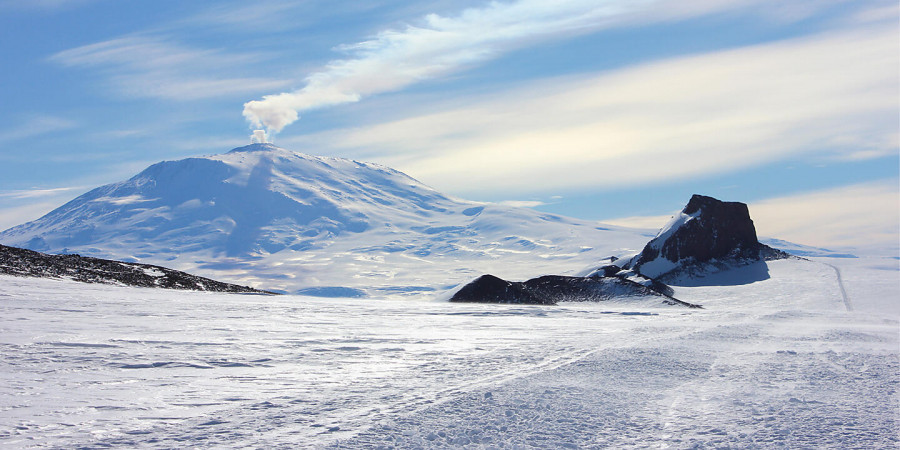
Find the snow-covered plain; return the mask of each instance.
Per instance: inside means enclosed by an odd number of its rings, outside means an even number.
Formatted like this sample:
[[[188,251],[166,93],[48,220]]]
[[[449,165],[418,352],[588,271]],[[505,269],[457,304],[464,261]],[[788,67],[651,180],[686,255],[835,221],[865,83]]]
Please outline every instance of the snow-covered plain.
[[[335,299],[180,292],[0,276],[0,447],[156,447],[215,446],[281,448],[304,447],[618,447],[625,446],[684,447],[897,448],[900,371],[897,302],[900,292],[897,258],[820,258],[815,261],[782,260],[721,275],[720,286],[678,287],[676,297],[706,306],[702,311],[673,307],[646,308],[622,303],[578,303],[549,306],[452,304],[432,299]],[[845,303],[833,266],[840,267],[850,300]]]

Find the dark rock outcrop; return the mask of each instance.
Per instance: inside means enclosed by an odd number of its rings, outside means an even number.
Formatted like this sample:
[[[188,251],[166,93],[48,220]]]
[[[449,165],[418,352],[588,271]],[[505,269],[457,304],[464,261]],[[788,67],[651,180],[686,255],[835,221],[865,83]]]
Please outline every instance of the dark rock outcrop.
[[[768,278],[765,261],[786,258],[791,255],[760,243],[746,204],[738,202],[724,202],[708,196],[693,195],[685,208],[666,225],[635,257],[628,259],[608,258],[603,265],[581,277],[570,277],[549,275],[522,282],[509,282],[487,274],[462,288],[450,301],[464,302],[552,304],[565,301],[603,301],[619,298],[657,296],[666,304],[700,307],[674,298],[674,290],[667,284],[704,285],[695,281],[710,273],[718,273],[736,267],[754,265],[758,268],[728,282],[743,284]]]
[[[746,204],[738,202],[723,202],[714,198],[694,194],[681,213],[681,217],[687,216],[683,222],[675,223],[673,229],[666,230],[648,243],[634,264],[634,268],[638,268],[645,262],[653,260],[660,256],[671,261],[677,261],[689,258],[697,262],[705,262],[715,258],[735,256],[754,258],[759,256],[759,244],[754,226]]]
[[[521,282],[510,282],[491,275],[484,275],[463,287],[451,298],[451,302],[501,303],[514,304],[534,304],[551,305],[560,302],[595,302],[638,297],[658,298],[661,303],[672,305],[679,305],[691,307],[700,307],[678,300],[671,296],[657,291],[652,288],[625,278],[614,276],[571,277],[567,276],[548,275]]]
[[[82,282],[125,285],[129,286],[189,290],[240,293],[251,293],[272,294],[271,292],[263,291],[244,286],[225,283],[158,266],[124,262],[80,256],[76,254],[58,255],[51,255],[24,249],[0,245],[0,274],[34,277],[66,279]]]
[[[450,302],[487,303],[530,304],[555,304],[551,299],[538,297],[521,282],[510,282],[489,274],[482,276],[467,284],[462,288],[451,298]]]
[[[694,194],[682,211],[645,246],[641,253],[623,266],[647,277],[663,281],[667,281],[684,273],[693,274],[701,272],[706,265],[712,265],[720,269],[767,259],[785,258],[787,254],[759,243],[747,205],[739,202],[724,202],[711,197]]]
[[[661,283],[653,284],[651,280],[645,284],[624,277],[614,276],[573,277],[568,276],[548,275],[528,280],[522,284],[537,296],[550,299],[556,302],[570,302],[603,301],[633,297],[658,297],[664,304],[698,307],[698,305],[690,304],[672,297],[670,288]]]

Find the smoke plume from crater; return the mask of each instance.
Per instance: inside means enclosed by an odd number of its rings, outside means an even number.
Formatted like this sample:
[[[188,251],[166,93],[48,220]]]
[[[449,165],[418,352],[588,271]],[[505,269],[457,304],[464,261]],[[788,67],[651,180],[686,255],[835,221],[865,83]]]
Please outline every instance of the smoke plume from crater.
[[[307,77],[305,87],[295,91],[270,95],[244,104],[243,116],[256,128],[264,128],[272,135],[300,118],[300,112],[357,101],[363,97],[398,90],[418,82],[457,72],[543,38],[575,35],[614,25],[635,8],[648,2],[634,1],[559,0],[551,3],[541,0],[521,0],[509,3],[492,2],[483,7],[463,10],[457,17],[444,17],[434,14],[426,15],[418,26],[409,25],[400,30],[386,30],[363,42],[338,48],[351,54],[350,58],[330,62],[322,70]]]

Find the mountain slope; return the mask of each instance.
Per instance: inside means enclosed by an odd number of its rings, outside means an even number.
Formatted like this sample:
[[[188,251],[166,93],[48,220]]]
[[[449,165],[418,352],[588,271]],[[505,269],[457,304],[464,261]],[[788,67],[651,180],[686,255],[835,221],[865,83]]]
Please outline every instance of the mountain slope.
[[[142,242],[166,240],[173,248],[154,248],[154,253],[191,251],[201,248],[229,256],[245,256],[276,252],[289,247],[302,250],[310,246],[314,238],[334,235],[345,231],[357,233],[370,228],[369,220],[379,219],[377,205],[392,205],[395,213],[409,211],[422,216],[429,211],[441,211],[454,202],[398,172],[383,167],[340,159],[315,157],[288,152],[268,144],[255,144],[218,156],[162,162],[154,165],[127,181],[97,188],[32,223],[14,228],[3,234],[6,240],[21,241],[21,236],[30,236],[29,247],[41,249],[56,249],[96,242],[108,243],[112,238],[127,239],[129,248],[140,250]]]
[[[427,291],[454,285],[486,272],[518,279],[579,268],[608,255],[638,250],[647,237],[638,232],[512,207],[452,199],[395,170],[376,164],[301,154],[267,144],[253,144],[224,154],[157,163],[128,180],[96,188],[38,219],[0,233],[1,243],[52,253],[75,252],[96,257],[159,264],[214,278],[226,279],[264,289],[294,292],[309,288],[351,288],[371,293]]]

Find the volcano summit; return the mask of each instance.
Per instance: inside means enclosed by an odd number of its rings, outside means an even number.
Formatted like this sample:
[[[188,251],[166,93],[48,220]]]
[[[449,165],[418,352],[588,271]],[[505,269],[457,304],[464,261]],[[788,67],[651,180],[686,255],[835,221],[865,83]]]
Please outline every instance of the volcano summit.
[[[515,279],[559,272],[560,267],[580,268],[610,254],[639,250],[647,238],[638,232],[509,206],[471,202],[448,197],[400,172],[381,165],[339,158],[312,156],[283,149],[268,143],[255,143],[223,154],[156,163],[128,180],[96,188],[36,220],[0,233],[1,243],[49,253],[77,253],[88,256],[162,265],[213,278],[270,290],[321,294],[362,295],[371,292],[394,293],[427,291],[457,284],[486,271]]]

